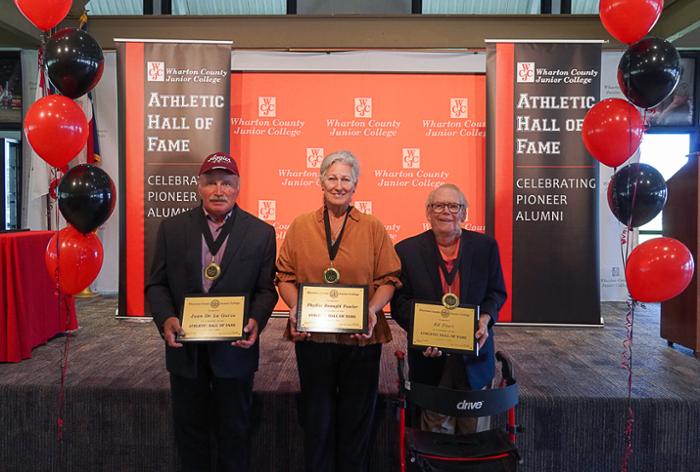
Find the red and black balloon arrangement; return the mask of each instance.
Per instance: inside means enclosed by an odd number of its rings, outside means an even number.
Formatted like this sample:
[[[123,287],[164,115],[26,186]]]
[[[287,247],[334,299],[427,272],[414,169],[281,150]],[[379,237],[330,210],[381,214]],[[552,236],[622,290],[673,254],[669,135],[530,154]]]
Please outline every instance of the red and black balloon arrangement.
[[[69,164],[87,146],[89,127],[84,111],[74,100],[90,92],[100,80],[104,65],[103,52],[97,41],[82,29],[68,28],[53,32],[54,28],[65,18],[72,5],[72,0],[14,0],[15,5],[26,18],[41,31],[42,45],[39,55],[41,98],[31,105],[24,120],[24,132],[34,152],[52,167],[53,182],[59,183],[51,186],[50,193],[58,202],[58,208],[69,225],[54,234],[47,246],[45,256],[47,270],[56,282],[59,304],[65,303],[68,297],[82,291],[92,283],[100,272],[103,260],[103,247],[95,231],[110,217],[116,202],[115,187],[110,177],[99,167],[88,164],[81,164],[69,169]],[[68,353],[71,335],[66,334],[61,365],[61,383],[58,402],[58,439],[62,438],[64,388],[68,362]],[[66,328],[70,320],[67,314]]]
[[[628,101],[616,98],[603,100],[589,110],[584,120],[582,131],[583,140],[590,154],[601,163],[616,169],[608,186],[608,203],[613,215],[625,226],[620,243],[629,295],[626,323],[627,330],[622,363],[628,374],[627,417],[624,434],[625,449],[620,470],[627,472],[633,450],[632,441],[634,414],[631,404],[632,380],[632,347],[634,314],[635,306],[644,302],[660,302],[673,298],[685,290],[691,281],[694,271],[694,261],[688,248],[678,240],[666,237],[655,238],[638,245],[629,253],[631,230],[647,223],[660,213],[666,203],[667,189],[665,180],[655,168],[647,164],[631,163],[618,170],[639,148],[644,131],[647,110],[652,109],[672,93],[679,82],[681,73],[679,53],[668,41],[653,37],[645,37],[661,15],[664,0],[600,0],[600,15],[603,25],[612,36],[629,46],[619,62],[617,77],[620,89]],[[644,118],[637,108],[644,109]]]

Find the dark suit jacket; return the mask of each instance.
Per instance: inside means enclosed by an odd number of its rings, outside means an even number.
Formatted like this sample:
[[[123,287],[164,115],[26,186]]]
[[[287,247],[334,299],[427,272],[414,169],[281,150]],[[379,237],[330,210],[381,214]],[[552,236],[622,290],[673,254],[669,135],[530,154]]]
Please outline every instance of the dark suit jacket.
[[[277,301],[278,297],[274,284],[276,245],[275,232],[273,227],[235,206],[235,219],[221,263],[222,272],[208,293],[248,294],[248,315],[257,321],[260,333],[265,326]],[[198,220],[202,210],[198,207],[162,221],[159,228],[150,276],[146,286],[146,294],[155,323],[161,332],[163,324],[168,317],[180,315],[185,296],[189,294],[202,294],[202,236]],[[207,343],[211,369],[218,378],[242,378],[255,372],[258,366],[259,342],[248,349],[234,348],[227,342]],[[181,348],[166,347],[166,366],[171,373],[190,378],[196,377],[197,351],[195,344],[186,344]]]
[[[464,357],[467,376],[471,389],[481,389],[490,382],[494,375],[495,367],[495,354],[492,327],[498,318],[498,312],[506,299],[506,292],[501,267],[497,243],[493,238],[480,233],[464,230],[461,235],[462,257],[459,270],[460,280],[460,302],[466,304],[479,305],[481,314],[490,314],[489,337],[477,358]],[[443,294],[441,284],[435,238],[431,230],[399,242],[395,248],[401,260],[402,266],[401,280],[404,285],[395,292],[391,303],[392,317],[408,332],[413,300],[440,301]],[[430,359],[423,356],[421,350],[409,349],[410,378],[415,381],[433,385],[438,385],[445,357]]]

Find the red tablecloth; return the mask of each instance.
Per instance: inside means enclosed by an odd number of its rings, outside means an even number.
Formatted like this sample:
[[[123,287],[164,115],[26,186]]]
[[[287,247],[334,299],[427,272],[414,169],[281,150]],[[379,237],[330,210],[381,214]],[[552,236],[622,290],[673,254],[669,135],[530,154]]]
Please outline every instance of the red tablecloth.
[[[60,300],[60,311],[56,283],[48,274],[44,260],[44,256],[47,244],[54,233],[50,231],[29,231],[23,232],[0,234],[0,362],[17,362],[30,357],[33,348],[46,342],[59,333],[77,328],[77,323],[74,299],[69,296],[62,296]]]

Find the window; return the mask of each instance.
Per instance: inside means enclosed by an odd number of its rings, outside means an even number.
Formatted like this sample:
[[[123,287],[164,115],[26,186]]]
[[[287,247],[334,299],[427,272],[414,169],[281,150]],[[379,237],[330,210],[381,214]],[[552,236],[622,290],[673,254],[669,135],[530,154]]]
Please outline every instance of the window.
[[[646,134],[643,139],[640,148],[640,162],[651,165],[659,171],[666,180],[675,174],[687,161],[687,155],[690,151],[690,134]],[[662,211],[658,216],[648,223],[639,228],[639,241],[640,243],[653,238],[661,236],[662,232]]]
[[[422,0],[422,14],[470,14],[479,15],[502,14],[510,15],[527,14],[540,14],[541,10],[541,0],[493,0],[489,1],[473,0]]]

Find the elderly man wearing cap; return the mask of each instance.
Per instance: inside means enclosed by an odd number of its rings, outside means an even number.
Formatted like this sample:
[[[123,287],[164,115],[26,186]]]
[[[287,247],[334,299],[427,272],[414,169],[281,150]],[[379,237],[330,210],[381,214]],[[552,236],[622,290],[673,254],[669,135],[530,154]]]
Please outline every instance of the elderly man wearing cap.
[[[170,374],[173,413],[177,449],[185,471],[241,471],[249,469],[249,428],[254,374],[258,366],[259,351],[258,338],[269,318],[278,298],[274,285],[276,243],[274,228],[236,206],[240,179],[236,163],[228,154],[220,152],[207,156],[200,169],[198,187],[202,205],[162,221],[159,228],[150,276],[146,285],[146,295],[154,320],[166,342],[166,366]],[[179,318],[186,294],[246,294],[249,318],[244,330],[245,338],[235,342],[181,343],[176,336],[184,334]],[[210,436],[215,440],[215,464],[211,453]]]

